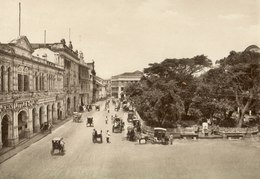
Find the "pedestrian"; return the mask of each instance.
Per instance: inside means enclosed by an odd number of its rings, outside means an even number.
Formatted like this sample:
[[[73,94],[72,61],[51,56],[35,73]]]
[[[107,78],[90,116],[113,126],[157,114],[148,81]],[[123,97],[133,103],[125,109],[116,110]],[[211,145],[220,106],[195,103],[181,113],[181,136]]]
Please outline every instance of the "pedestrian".
[[[108,119],[107,115],[105,120],[106,124],[108,124]]]
[[[97,132],[94,128],[92,134],[92,140],[94,144],[95,142],[95,138],[97,134]]]
[[[173,143],[173,134],[170,134],[169,138],[171,146]]]
[[[110,112],[108,108],[107,112],[109,113]]]
[[[110,143],[110,139],[109,141],[110,138],[110,135],[109,130],[107,130],[106,137],[107,143]]]

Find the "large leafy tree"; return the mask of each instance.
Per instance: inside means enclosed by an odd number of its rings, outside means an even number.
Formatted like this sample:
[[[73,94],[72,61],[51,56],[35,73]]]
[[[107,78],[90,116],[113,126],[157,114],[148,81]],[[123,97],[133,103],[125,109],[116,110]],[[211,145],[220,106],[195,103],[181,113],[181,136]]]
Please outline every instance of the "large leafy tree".
[[[247,111],[257,103],[258,99],[257,97],[260,92],[260,53],[252,51],[246,50],[247,51],[239,52],[231,51],[229,56],[219,61],[220,67],[225,70],[226,79],[225,80],[226,84],[230,84],[230,88],[232,91],[235,98],[236,105],[240,110],[237,126],[241,127],[243,123],[244,116]]]
[[[147,77],[153,78],[157,77],[157,78],[165,80],[165,81],[174,80],[176,81],[176,84],[179,90],[177,92],[183,102],[184,107],[184,111],[187,116],[189,109],[189,108],[192,102],[192,100],[196,91],[197,85],[198,84],[196,79],[194,76],[202,71],[207,67],[211,67],[212,63],[205,55],[199,55],[192,58],[172,59],[166,59],[162,62],[161,63],[157,63],[149,64],[149,67],[144,69],[144,72]]]
[[[157,63],[149,64],[149,67],[144,69],[144,76],[141,81],[140,85],[133,85],[124,89],[128,97],[134,102],[137,107],[139,111],[147,121],[153,122],[159,125],[164,126],[169,126],[169,124],[173,124],[177,121],[180,121],[183,113],[187,114],[194,94],[196,91],[197,84],[194,75],[202,71],[206,67],[210,67],[212,63],[206,56],[202,55],[191,58],[179,59],[165,59],[162,63]]]

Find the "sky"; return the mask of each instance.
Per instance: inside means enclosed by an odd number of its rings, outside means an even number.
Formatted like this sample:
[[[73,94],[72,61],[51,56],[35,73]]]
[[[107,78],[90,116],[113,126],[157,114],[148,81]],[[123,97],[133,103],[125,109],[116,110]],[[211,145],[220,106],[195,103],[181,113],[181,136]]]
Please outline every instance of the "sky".
[[[254,44],[260,47],[260,0],[72,0],[1,0],[0,21],[0,42],[5,44],[18,36],[18,5],[21,1],[22,11],[21,35],[26,35],[31,43],[44,43],[44,29],[47,33],[47,43],[60,42],[61,38],[65,38],[67,43],[69,42],[69,28],[70,30],[70,38],[75,49],[84,53],[85,61],[90,62],[95,61],[95,67],[98,76],[105,79],[109,78],[113,75],[117,75],[126,72],[141,71],[151,63],[160,62],[167,58],[190,58],[194,56],[203,54],[213,61],[213,62],[227,56],[231,50],[241,51],[250,45]]]

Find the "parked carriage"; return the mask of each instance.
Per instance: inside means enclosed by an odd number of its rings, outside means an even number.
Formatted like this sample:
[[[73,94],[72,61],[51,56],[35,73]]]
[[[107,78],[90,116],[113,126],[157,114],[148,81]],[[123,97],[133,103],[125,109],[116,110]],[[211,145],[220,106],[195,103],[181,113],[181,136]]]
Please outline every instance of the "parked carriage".
[[[52,142],[52,146],[51,155],[54,155],[55,150],[58,150],[59,153],[58,154],[64,155],[65,153],[65,142],[64,142],[62,137],[57,137],[53,139]]]
[[[135,131],[134,126],[128,126],[127,129],[127,140],[131,141],[135,141],[136,139],[136,135]]]
[[[82,115],[82,114],[77,112],[73,112],[73,122],[82,122],[82,117],[81,119]]]
[[[154,136],[152,140],[152,143],[155,144],[162,144],[167,145],[169,142],[169,138],[166,134],[166,130],[167,131],[165,128],[161,128],[157,127],[158,128],[154,128]]]

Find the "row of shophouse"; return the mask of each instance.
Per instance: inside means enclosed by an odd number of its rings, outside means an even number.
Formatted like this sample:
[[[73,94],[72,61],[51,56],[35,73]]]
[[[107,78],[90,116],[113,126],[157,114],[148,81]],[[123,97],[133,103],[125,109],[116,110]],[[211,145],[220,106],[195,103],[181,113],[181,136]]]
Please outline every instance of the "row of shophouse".
[[[38,44],[30,43],[26,36],[21,36],[7,44],[0,44],[0,121],[1,125],[0,132],[0,149],[7,146],[15,146],[20,141],[25,138],[29,138],[36,133],[40,132],[40,126],[45,122],[55,123],[64,119],[80,109],[80,106],[90,104],[101,98],[106,97],[106,90],[102,89],[108,87],[101,78],[96,77],[95,66],[94,62],[86,63],[82,52],[74,51],[71,42],[68,46],[63,38],[59,43]]]

